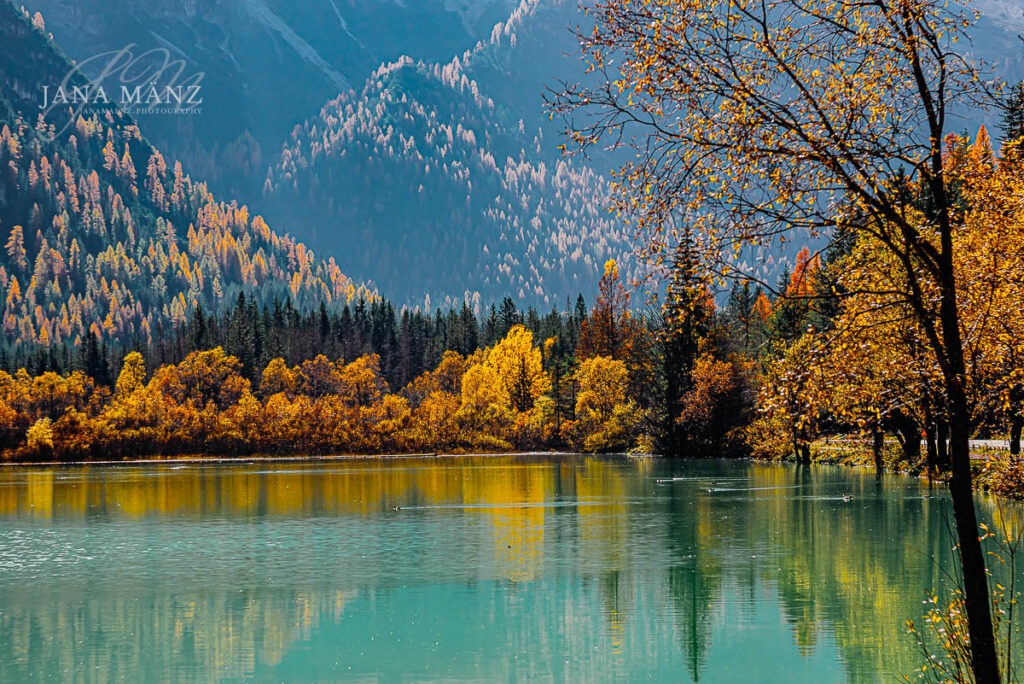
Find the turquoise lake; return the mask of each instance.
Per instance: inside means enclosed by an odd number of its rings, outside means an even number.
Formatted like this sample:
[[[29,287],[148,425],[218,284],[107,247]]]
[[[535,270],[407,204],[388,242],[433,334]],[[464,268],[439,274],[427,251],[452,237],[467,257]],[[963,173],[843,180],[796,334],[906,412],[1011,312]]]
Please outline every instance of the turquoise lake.
[[[922,617],[926,592],[943,585],[952,547],[945,528],[950,509],[944,489],[921,480],[841,468],[801,468],[737,462],[574,456],[467,456],[304,462],[3,468],[0,472],[0,681],[5,682],[500,682],[863,682],[894,681],[920,665],[920,655],[903,622]],[[982,501],[982,515],[1007,520],[1017,514]]]

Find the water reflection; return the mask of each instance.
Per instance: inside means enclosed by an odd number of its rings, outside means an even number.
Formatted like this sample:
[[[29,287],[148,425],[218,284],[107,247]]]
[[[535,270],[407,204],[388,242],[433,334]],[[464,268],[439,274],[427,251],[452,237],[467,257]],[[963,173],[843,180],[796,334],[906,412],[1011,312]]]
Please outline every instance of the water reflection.
[[[166,681],[399,679],[616,681],[621,679],[873,682],[913,670],[919,659],[902,621],[921,617],[923,592],[942,583],[941,563],[948,562],[947,501],[942,491],[908,478],[876,479],[847,470],[717,462],[674,463],[583,457],[480,457],[368,460],[312,464],[207,464],[0,470],[0,681]],[[1019,509],[1006,509],[997,522],[1017,530]]]

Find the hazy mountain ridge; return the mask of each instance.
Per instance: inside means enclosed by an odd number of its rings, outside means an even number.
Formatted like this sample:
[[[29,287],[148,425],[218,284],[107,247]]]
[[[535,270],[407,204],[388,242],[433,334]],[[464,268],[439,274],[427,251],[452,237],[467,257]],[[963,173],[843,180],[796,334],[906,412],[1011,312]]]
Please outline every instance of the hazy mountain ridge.
[[[296,128],[265,186],[269,214],[303,230],[321,250],[344,255],[344,262],[356,277],[373,277],[383,291],[399,299],[425,292],[437,303],[439,297],[495,299],[508,294],[525,303],[550,305],[567,294],[593,288],[608,257],[630,263],[630,239],[623,224],[603,209],[609,190],[607,182],[582,160],[562,158],[543,130],[529,128],[508,105],[508,92],[497,102],[472,75],[473,69],[495,72],[501,63],[514,65],[520,28],[539,8],[561,5],[528,0],[491,32],[489,39],[443,65],[403,58],[378,69],[356,97],[345,94],[328,103],[317,117]],[[536,88],[536,108],[540,112],[540,87]]]
[[[203,73],[206,117],[144,116],[139,120],[159,146],[220,192],[256,194],[266,170],[266,157],[271,161],[292,127],[312,114],[341,91],[360,86],[379,65],[405,54],[424,59],[446,59],[472,45],[512,8],[512,0],[487,0],[462,4],[449,0],[420,0],[416,3],[319,0],[297,3],[286,0],[116,0],[26,0],[29,11],[41,11],[58,43],[78,60],[133,44],[136,54],[156,48],[166,48],[175,59],[184,59],[189,73]]]
[[[147,133],[182,157],[189,172],[209,180],[212,188],[238,195],[292,228],[321,252],[335,254],[347,270],[377,282],[400,301],[423,302],[425,296],[459,298],[477,291],[488,301],[509,294],[536,304],[593,287],[608,256],[625,257],[625,237],[600,206],[608,191],[604,180],[582,160],[558,161],[556,129],[541,110],[541,94],[556,59],[575,69],[575,41],[566,28],[577,14],[575,4],[558,0],[508,2],[355,3],[339,0],[293,5],[275,0],[191,0],[151,7],[135,0],[120,0],[116,16],[106,3],[33,0],[30,7],[41,7],[58,39],[68,35],[75,54],[148,37],[207,73],[205,113],[237,109],[211,138],[207,114],[172,121],[140,120]],[[359,118],[372,111],[376,120],[348,129],[371,138],[312,142],[337,120],[338,130],[346,130],[344,106],[362,100]],[[269,153],[282,141],[266,132],[303,109],[322,112],[294,130],[281,155]],[[480,150],[441,151],[432,144],[444,125],[457,137],[460,124]],[[383,150],[373,159],[354,160],[386,137],[389,124],[399,137],[416,139],[421,149]],[[272,94],[261,109],[248,109],[247,80],[256,80],[256,93]],[[565,187],[513,181],[512,165],[526,175],[555,179]],[[258,60],[268,46],[284,56],[271,70]],[[342,87],[325,65],[358,86],[358,92]],[[418,156],[435,161],[433,178],[419,163]],[[333,168],[323,160],[344,151],[346,157]],[[376,112],[393,101],[408,112]],[[302,88],[304,101],[289,97],[290,89]],[[269,194],[264,182],[268,165],[273,167]],[[237,48],[249,36],[253,54]],[[445,268],[438,268],[436,254],[448,255]],[[302,179],[296,175],[323,172],[325,176]],[[390,122],[405,117],[403,128]],[[472,144],[460,138],[453,147]]]
[[[401,85],[412,77],[432,79],[425,66],[403,63],[358,99],[340,98],[326,108],[322,118],[298,130],[267,183],[268,197],[285,213],[302,206],[310,231],[337,225],[337,233],[315,235],[316,243],[343,256],[356,273],[374,273],[385,292],[420,291],[434,295],[477,291],[492,299],[505,293],[530,301],[550,303],[551,294],[576,291],[599,275],[604,260],[611,257],[622,259],[629,250],[623,229],[603,209],[600,199],[608,194],[605,182],[589,168],[564,159],[546,163],[536,149],[542,145],[539,132],[532,139],[530,152],[520,148],[517,156],[496,157],[490,149],[510,149],[510,134],[481,116],[455,116],[408,97]],[[381,187],[373,179],[383,174],[397,180]],[[468,88],[464,102],[475,100]],[[333,198],[344,193],[344,205]]]

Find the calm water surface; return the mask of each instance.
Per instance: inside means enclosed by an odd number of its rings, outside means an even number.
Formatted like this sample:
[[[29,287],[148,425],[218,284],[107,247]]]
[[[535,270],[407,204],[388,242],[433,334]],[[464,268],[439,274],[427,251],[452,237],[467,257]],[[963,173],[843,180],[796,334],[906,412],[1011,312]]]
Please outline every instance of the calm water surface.
[[[552,681],[859,682],[893,681],[920,663],[902,622],[922,615],[925,590],[941,585],[950,545],[943,528],[950,509],[944,492],[917,480],[832,468],[797,468],[726,462],[671,462],[583,457],[476,457],[370,460],[321,463],[155,465],[0,469],[0,682]]]

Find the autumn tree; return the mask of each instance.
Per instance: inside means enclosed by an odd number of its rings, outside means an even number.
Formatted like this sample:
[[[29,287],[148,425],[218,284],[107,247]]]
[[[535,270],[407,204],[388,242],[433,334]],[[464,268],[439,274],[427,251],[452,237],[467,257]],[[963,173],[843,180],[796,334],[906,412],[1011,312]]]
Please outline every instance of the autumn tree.
[[[19,272],[24,272],[27,266],[23,228],[19,225],[15,225],[11,230],[5,246],[7,254],[13,267]]]
[[[445,351],[436,369],[425,372],[418,377],[403,390],[403,394],[416,406],[432,393],[441,392],[454,395],[458,393],[460,389],[461,379],[465,371],[465,358],[456,351]]]
[[[603,356],[595,356],[582,361],[575,374],[579,389],[576,404],[576,421],[565,426],[572,443],[585,451],[624,451],[633,446],[641,415],[635,403],[628,397],[629,379],[626,364],[622,361]]]
[[[782,355],[769,361],[764,371],[757,404],[759,413],[746,431],[752,452],[758,457],[775,458],[791,452],[800,464],[809,464],[811,460],[811,442],[818,437],[824,406],[821,393],[828,381],[824,376],[821,360],[824,352],[815,335],[807,333],[786,349]]]
[[[691,371],[689,389],[681,398],[681,408],[676,418],[677,423],[685,427],[689,443],[704,449],[714,455],[736,452],[742,438],[740,427],[746,421],[749,405],[744,396],[748,384],[746,378],[751,370],[738,358],[721,359],[705,350],[695,360]]]
[[[290,400],[298,388],[298,380],[294,371],[287,365],[283,359],[278,357],[270,361],[262,372],[259,388],[259,394],[266,397],[279,393],[284,393]]]
[[[956,271],[961,287],[961,307],[968,363],[968,390],[974,401],[977,421],[982,422],[994,417],[1009,431],[1011,454],[1019,457],[1021,432],[1024,427],[1024,324],[1016,314],[1024,304],[1024,283],[1020,276],[1024,269],[1024,210],[1020,201],[1024,194],[1024,156],[1019,139],[1004,145],[1002,157],[997,160],[986,137],[980,136],[965,150],[963,166],[954,170],[963,182],[963,194],[967,208],[963,227],[953,237],[957,248]]]
[[[634,352],[637,342],[638,326],[629,308],[630,297],[620,278],[618,266],[614,259],[605,263],[603,274],[598,286],[598,294],[591,313],[581,324],[577,349],[578,356],[583,359],[601,355],[621,360],[628,360]]]
[[[812,304],[817,295],[816,280],[817,274],[820,269],[820,257],[816,254],[812,254],[806,245],[797,254],[795,264],[792,270],[784,270],[780,276],[777,288],[778,294],[774,302],[768,322],[768,333],[770,338],[778,342],[791,343],[806,332],[810,323]]]
[[[32,424],[27,433],[27,437],[26,446],[30,451],[46,453],[53,449],[54,445],[54,438],[51,418],[42,418]]]
[[[533,334],[521,325],[514,325],[503,339],[497,343],[487,358],[486,365],[494,369],[503,395],[511,408],[517,411],[522,412],[532,409],[537,399],[550,390],[551,382],[543,367],[541,351],[533,343]]]
[[[960,218],[943,164],[948,110],[990,101],[984,75],[956,50],[973,18],[961,2],[941,0],[769,0],[679,0],[668,3],[635,3],[624,0],[598,0],[592,8],[593,32],[579,36],[589,68],[604,76],[596,86],[567,86],[552,105],[567,118],[573,143],[581,148],[606,142],[633,141],[638,155],[620,174],[615,206],[633,220],[646,256],[661,259],[669,235],[682,224],[702,234],[718,257],[708,267],[725,276],[740,270],[732,256],[799,234],[828,234],[842,221],[852,201],[866,219],[856,230],[877,240],[900,265],[887,289],[905,300],[925,335],[927,349],[940,369],[950,429],[951,491],[959,545],[974,676],[980,682],[998,682],[999,672],[985,565],[973,500],[969,447],[972,409],[966,386],[966,366],[954,264],[954,233]],[[909,182],[929,198],[923,212],[907,211],[912,201],[903,190]]]
[[[507,404],[507,395],[503,392],[501,380],[497,371],[493,366],[483,363],[474,363],[469,366],[462,377],[461,386],[461,402],[458,414],[460,421],[468,431],[468,437],[473,443],[497,441],[501,448],[511,446],[505,440],[511,421]]]
[[[339,395],[356,406],[368,406],[379,401],[388,391],[388,386],[380,371],[380,357],[376,354],[362,355],[352,362],[341,367],[338,372],[340,387]]]
[[[314,359],[305,361],[298,367],[296,377],[299,392],[311,398],[317,398],[332,394],[337,395],[342,393],[343,385],[338,368],[322,354],[318,354]],[[268,381],[277,376],[274,389],[278,391],[287,391],[288,381],[288,377],[279,364],[272,362],[273,368],[268,367],[272,374]]]
[[[237,358],[224,353],[221,347],[209,350],[191,352],[178,366],[164,366],[155,373],[153,380],[164,394],[180,404],[187,403],[200,411],[208,406],[224,409],[237,402],[244,392],[249,390],[250,382],[240,375],[241,365]]]
[[[131,352],[126,356],[115,385],[115,398],[124,399],[143,387],[146,381],[146,373],[144,361],[142,355],[137,352]]]

